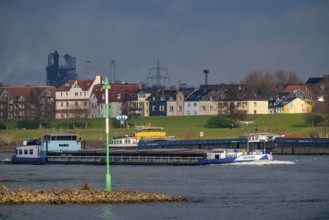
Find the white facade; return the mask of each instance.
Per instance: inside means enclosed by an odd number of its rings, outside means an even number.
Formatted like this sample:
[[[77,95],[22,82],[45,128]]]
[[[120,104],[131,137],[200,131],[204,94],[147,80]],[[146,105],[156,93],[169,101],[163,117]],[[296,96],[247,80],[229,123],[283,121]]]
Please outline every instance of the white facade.
[[[198,101],[197,101],[185,101],[184,104],[184,115],[200,115],[199,108],[200,110],[199,103]]]
[[[55,113],[56,111],[55,117],[58,118],[87,118],[85,117],[91,118],[98,117],[97,102],[97,98],[92,92],[94,85],[101,83],[101,76],[96,76],[94,80],[81,80],[69,81],[65,84],[60,87],[56,92],[56,108]]]

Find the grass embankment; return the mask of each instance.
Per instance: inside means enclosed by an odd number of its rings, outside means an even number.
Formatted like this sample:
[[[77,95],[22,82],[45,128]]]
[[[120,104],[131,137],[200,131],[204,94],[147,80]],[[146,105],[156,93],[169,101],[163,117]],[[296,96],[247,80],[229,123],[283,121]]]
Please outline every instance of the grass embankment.
[[[257,132],[268,132],[278,134],[300,135],[309,136],[313,131],[318,130],[318,131],[322,128],[314,128],[305,121],[306,115],[300,114],[292,114],[290,115],[253,115],[249,116],[248,121],[254,121],[254,124],[247,126],[242,126],[238,128],[205,128],[206,121],[215,116],[188,116],[166,117],[141,117],[128,119],[129,128],[115,128],[114,125],[118,123],[115,118],[111,118],[110,129],[110,137],[114,136],[134,133],[135,126],[140,125],[147,125],[163,127],[167,131],[167,135],[175,136],[179,139],[196,139],[200,138],[200,132],[204,133],[204,138],[208,139],[215,138],[235,138],[248,133],[252,133],[256,132],[253,125],[257,124],[258,130]],[[36,138],[42,138],[44,133],[77,133],[83,140],[90,141],[105,141],[105,119],[89,119],[87,122],[87,128],[67,129],[59,126],[66,120],[60,119],[51,121],[51,126],[55,126],[58,128],[44,129],[16,130],[12,121],[9,130],[0,130],[0,141],[6,142],[15,141],[20,141]]]

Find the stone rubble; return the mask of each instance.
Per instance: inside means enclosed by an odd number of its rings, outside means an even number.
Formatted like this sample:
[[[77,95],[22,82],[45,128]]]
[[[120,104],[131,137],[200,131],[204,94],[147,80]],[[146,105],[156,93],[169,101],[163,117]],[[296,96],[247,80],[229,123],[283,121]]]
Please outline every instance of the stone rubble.
[[[102,190],[94,189],[90,189],[87,183],[85,182],[84,186],[80,188],[66,189],[37,190],[34,189],[22,188],[16,191],[10,191],[9,188],[3,185],[0,188],[0,204],[86,204],[109,203],[135,203],[158,202],[188,202],[188,199],[178,196],[171,196],[160,194],[153,192],[143,192],[132,190],[123,190],[121,189],[108,192]]]

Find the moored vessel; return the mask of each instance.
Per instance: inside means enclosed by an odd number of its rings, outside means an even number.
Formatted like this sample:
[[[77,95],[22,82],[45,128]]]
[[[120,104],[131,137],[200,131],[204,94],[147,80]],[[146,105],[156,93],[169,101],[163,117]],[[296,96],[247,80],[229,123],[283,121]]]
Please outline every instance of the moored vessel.
[[[22,146],[16,147],[15,153],[16,154],[12,156],[12,163],[20,163],[39,164],[45,164],[47,161],[45,149],[43,149],[41,145],[24,145]]]

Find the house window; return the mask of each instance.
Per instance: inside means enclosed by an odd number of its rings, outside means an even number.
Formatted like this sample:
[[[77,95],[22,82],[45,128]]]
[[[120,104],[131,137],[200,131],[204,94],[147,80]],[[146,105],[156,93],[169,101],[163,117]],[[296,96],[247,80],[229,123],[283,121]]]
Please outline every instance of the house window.
[[[257,107],[257,102],[254,102],[254,107]]]
[[[25,105],[23,104],[19,104],[19,108],[24,109]]]
[[[78,92],[75,92],[75,96],[78,96]]]
[[[194,103],[194,107],[198,106],[197,105],[197,103]]]
[[[69,107],[69,102],[66,102],[66,106]]]
[[[117,94],[117,99],[121,99],[121,94]]]
[[[254,114],[257,114],[257,110],[254,110]]]
[[[25,112],[24,111],[20,111],[19,114],[21,116],[25,116]]]
[[[211,112],[213,110],[213,106],[210,106],[209,109]]]
[[[174,110],[174,106],[170,106],[169,109],[170,112],[173,112]]]
[[[206,106],[202,106],[202,110],[205,111],[206,111]]]
[[[178,106],[177,109],[178,107],[178,111],[182,111],[182,106]]]
[[[155,106],[152,106],[152,111],[155,111]]]
[[[78,106],[79,106],[78,102],[75,102],[75,105]]]
[[[60,107],[63,107],[63,102],[60,102]]]

